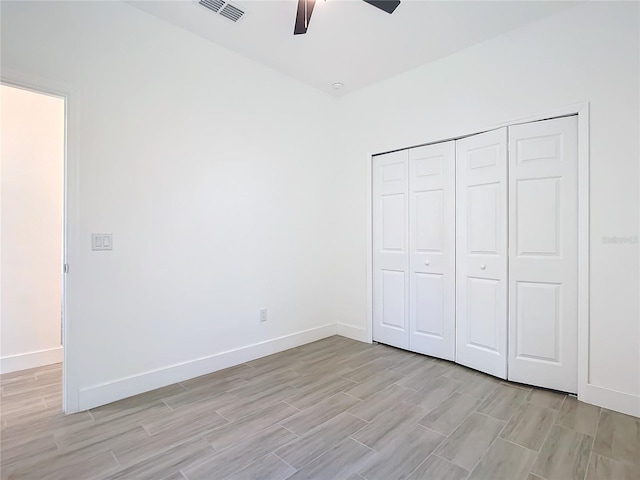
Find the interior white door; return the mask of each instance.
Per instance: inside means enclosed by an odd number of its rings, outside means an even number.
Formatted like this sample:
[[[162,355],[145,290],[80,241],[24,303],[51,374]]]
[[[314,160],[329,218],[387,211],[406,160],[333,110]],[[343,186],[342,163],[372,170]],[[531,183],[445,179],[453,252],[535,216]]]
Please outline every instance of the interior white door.
[[[577,246],[578,197],[577,186],[577,116],[509,127],[509,253],[509,380],[575,393],[577,389]]]
[[[456,362],[501,378],[506,378],[507,370],[507,129],[503,128],[456,141],[456,290]]]
[[[408,322],[409,310],[409,263],[408,214],[409,210],[408,179],[408,149],[397,152],[375,156],[372,161],[372,217],[373,229],[372,256],[373,270],[372,274],[373,286],[373,340],[405,349],[409,349],[409,326]]]
[[[449,360],[454,360],[455,346],[455,141],[409,149],[409,266],[410,283],[409,303],[410,350]]]

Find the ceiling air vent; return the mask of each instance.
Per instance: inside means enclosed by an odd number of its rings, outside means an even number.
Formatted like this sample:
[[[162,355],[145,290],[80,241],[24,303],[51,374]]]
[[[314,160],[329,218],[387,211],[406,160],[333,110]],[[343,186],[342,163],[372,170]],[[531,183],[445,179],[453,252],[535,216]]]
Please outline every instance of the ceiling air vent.
[[[244,15],[244,11],[233,5],[228,2],[222,9],[219,13],[223,16],[235,22],[236,22]]]
[[[224,0],[199,0],[198,3],[203,6],[216,13],[236,23],[245,13],[239,6],[228,2]]]
[[[220,9],[224,6],[226,2],[223,0],[199,0],[199,4],[217,13],[218,13]]]

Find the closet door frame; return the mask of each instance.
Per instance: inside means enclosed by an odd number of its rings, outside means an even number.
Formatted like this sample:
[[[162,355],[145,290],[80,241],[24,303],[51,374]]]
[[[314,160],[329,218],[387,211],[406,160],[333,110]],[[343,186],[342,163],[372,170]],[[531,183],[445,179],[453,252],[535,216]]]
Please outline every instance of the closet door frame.
[[[372,344],[373,316],[373,293],[372,230],[373,226],[372,209],[372,159],[374,155],[458,139],[505,127],[573,115],[578,115],[578,360],[578,399],[585,402],[610,407],[618,406],[620,411],[631,411],[635,406],[630,403],[634,400],[617,397],[615,393],[589,383],[588,357],[589,343],[589,257],[590,230],[589,221],[589,166],[590,162],[589,131],[589,102],[582,102],[552,109],[526,117],[518,118],[505,122],[478,128],[471,131],[455,131],[450,135],[437,138],[431,138],[413,145],[402,146],[393,145],[385,150],[383,145],[379,150],[368,153],[366,158],[367,172],[367,322],[364,330],[352,326],[337,324],[337,333]]]

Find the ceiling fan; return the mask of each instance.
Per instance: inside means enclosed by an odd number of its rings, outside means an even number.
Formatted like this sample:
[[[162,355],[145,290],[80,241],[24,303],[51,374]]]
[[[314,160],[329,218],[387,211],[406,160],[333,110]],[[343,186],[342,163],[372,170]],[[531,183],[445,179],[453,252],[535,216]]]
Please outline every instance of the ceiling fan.
[[[294,30],[294,35],[305,34],[307,32],[311,16],[316,0],[298,0],[296,20]],[[400,0],[363,0],[367,3],[384,11],[389,14],[393,13],[400,3]]]

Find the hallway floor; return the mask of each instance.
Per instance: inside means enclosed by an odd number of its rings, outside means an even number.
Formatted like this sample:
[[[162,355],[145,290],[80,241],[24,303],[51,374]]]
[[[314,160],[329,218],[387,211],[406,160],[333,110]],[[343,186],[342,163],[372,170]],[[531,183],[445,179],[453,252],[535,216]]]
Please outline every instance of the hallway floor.
[[[633,480],[640,478],[640,419],[585,404],[563,394],[505,382],[454,364],[381,345],[369,345],[336,336],[68,417],[61,414],[60,364],[1,376],[1,479],[109,479],[156,480],[343,479],[358,480],[427,479],[592,480],[596,479]]]

